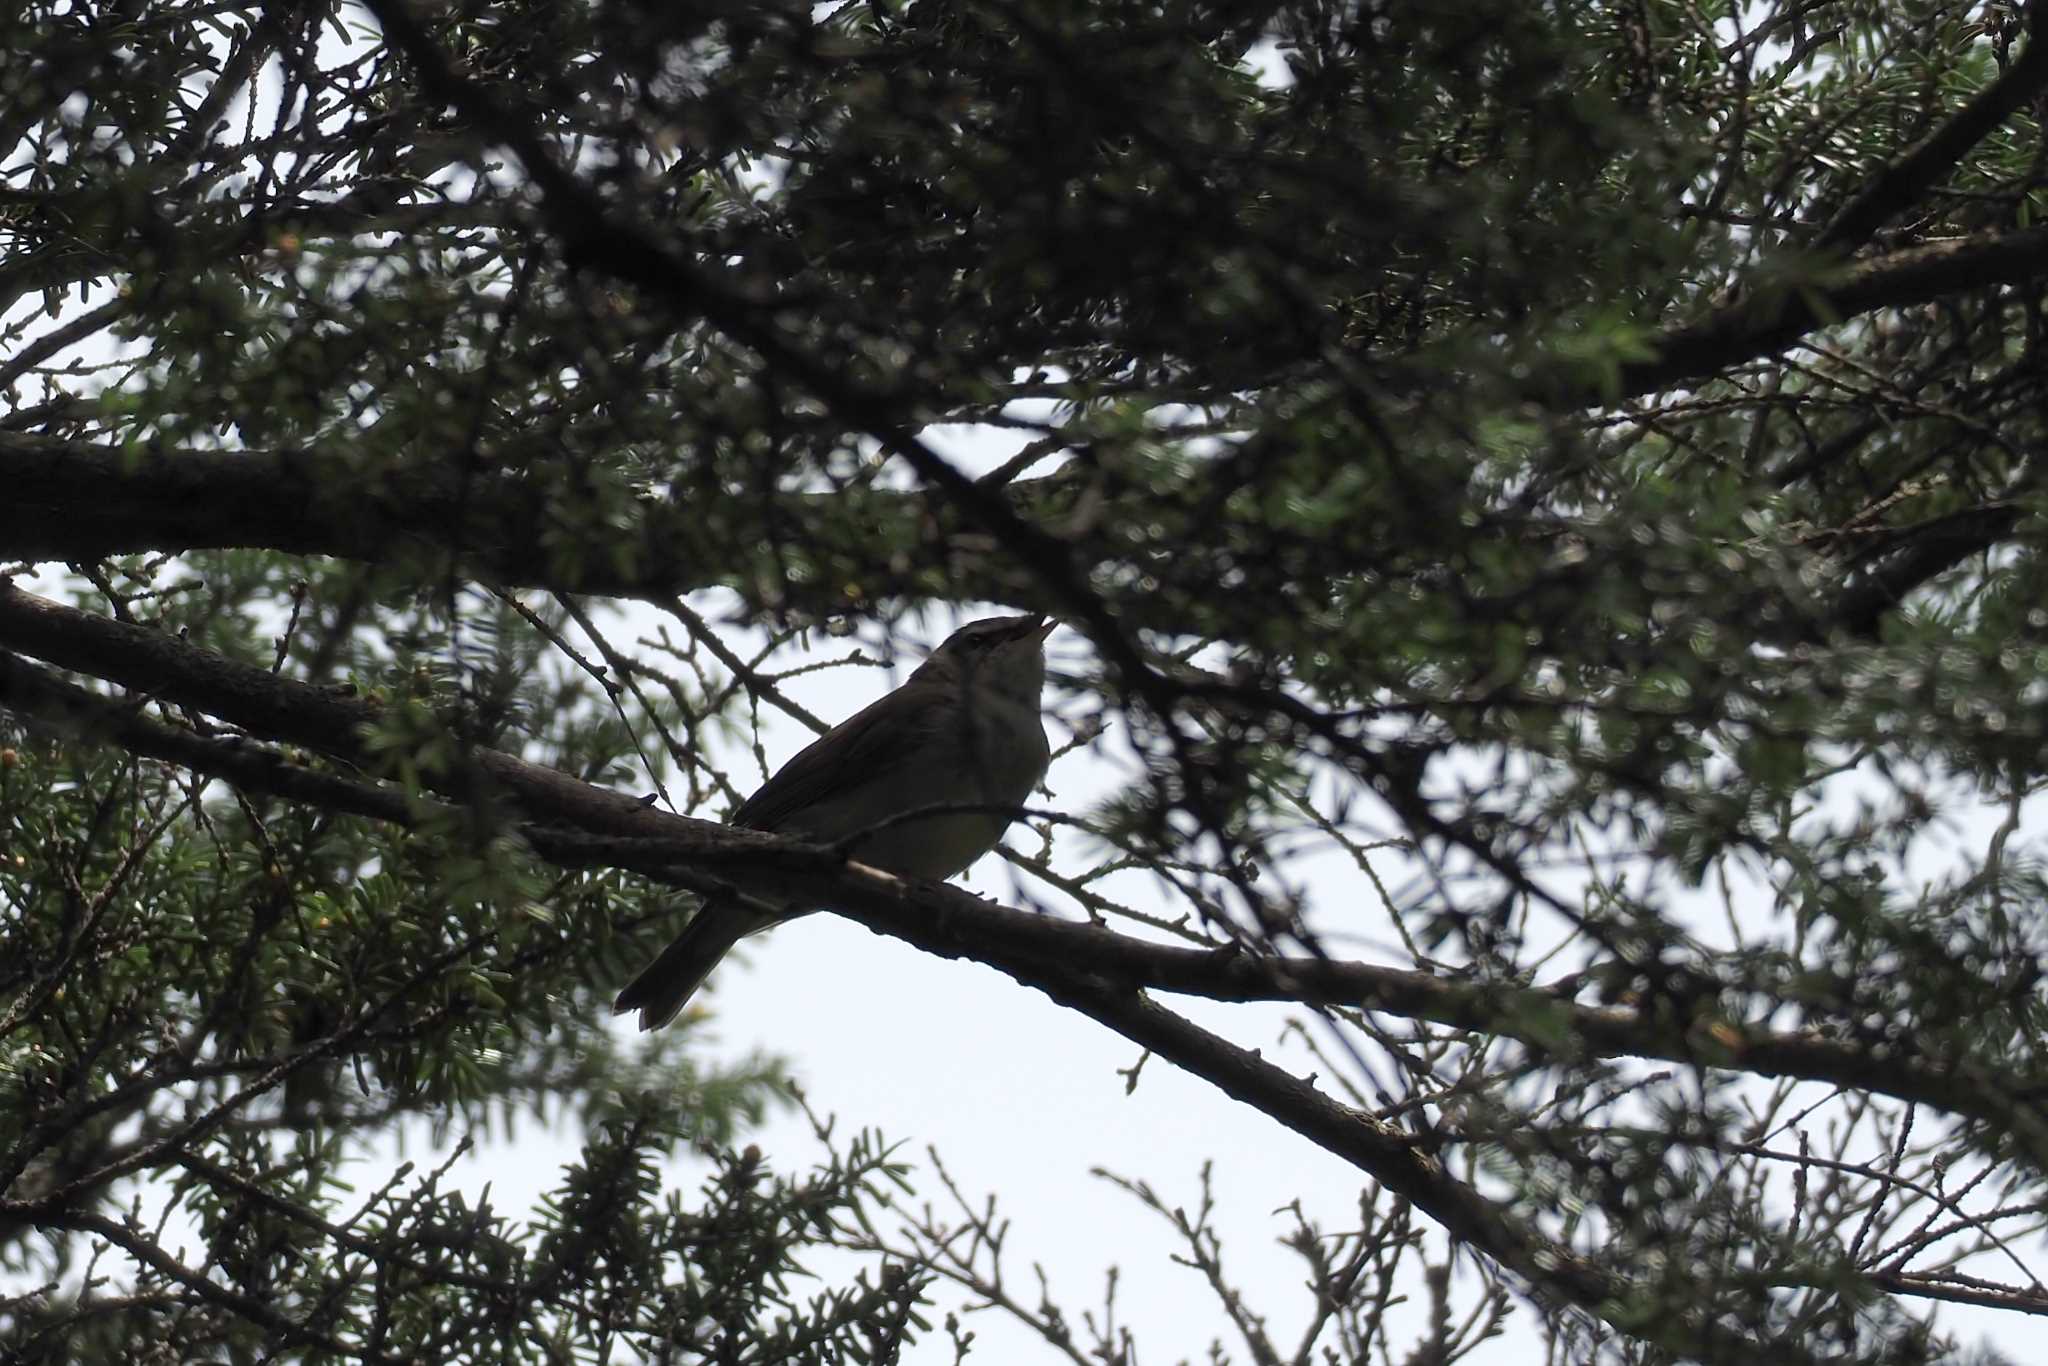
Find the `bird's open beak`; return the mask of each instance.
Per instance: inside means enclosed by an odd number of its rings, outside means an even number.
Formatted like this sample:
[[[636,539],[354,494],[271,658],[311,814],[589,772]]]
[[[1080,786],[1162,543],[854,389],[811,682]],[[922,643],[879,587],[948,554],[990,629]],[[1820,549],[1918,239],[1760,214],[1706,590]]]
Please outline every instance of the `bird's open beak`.
[[[1044,619],[1037,629],[1037,639],[1042,643],[1060,624],[1057,619]]]

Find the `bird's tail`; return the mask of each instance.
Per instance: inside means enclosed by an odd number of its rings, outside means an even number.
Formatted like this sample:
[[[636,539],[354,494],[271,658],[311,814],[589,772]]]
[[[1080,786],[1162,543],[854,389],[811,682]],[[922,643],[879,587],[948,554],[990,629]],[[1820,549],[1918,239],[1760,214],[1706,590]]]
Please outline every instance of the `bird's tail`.
[[[614,1014],[641,1011],[640,1028],[645,1032],[669,1024],[739,939],[771,922],[773,918],[751,913],[728,899],[708,900],[677,937],[620,993],[614,1004]]]

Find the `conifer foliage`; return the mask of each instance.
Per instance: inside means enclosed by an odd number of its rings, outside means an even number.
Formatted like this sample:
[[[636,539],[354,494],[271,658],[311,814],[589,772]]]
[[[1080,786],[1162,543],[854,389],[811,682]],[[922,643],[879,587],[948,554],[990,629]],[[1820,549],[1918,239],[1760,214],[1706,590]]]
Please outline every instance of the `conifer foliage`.
[[[609,996],[708,886],[813,900],[922,952],[979,959],[1132,1046],[1351,1163],[1362,1191],[1356,1227],[1294,1230],[1313,1304],[1302,1339],[1280,1341],[1203,1221],[1132,1183],[1185,1237],[1226,1360],[1451,1362],[1499,1330],[1559,1361],[1912,1362],[1972,1359],[1983,1323],[2048,1314],[2042,1248],[2048,1121],[2041,822],[2048,637],[2040,468],[2048,425],[2048,3],[2013,0],[912,0],[29,1],[0,22],[0,1016],[0,1356],[19,1361],[883,1361],[974,1346],[936,1299],[947,1281],[1032,1328],[1054,1359],[1136,1361],[1146,1328],[1006,1292],[988,1215],[900,1214],[904,1163],[865,1132],[813,1172],[776,1172],[744,1133],[789,1085],[783,1062],[707,1066],[687,1025],[643,1048],[609,1026]],[[1118,792],[1032,813],[1012,898],[886,883],[835,854],[726,832],[763,718],[816,725],[787,675],[994,603],[1058,616],[1074,634],[1057,676],[1058,737],[1122,760]],[[446,1164],[539,1114],[573,1121],[585,1146],[538,1213],[477,1206]],[[1194,1000],[1293,1003],[1313,1059],[1276,1040]],[[373,1185],[352,1183],[404,1134],[432,1155]],[[695,1148],[711,1174],[679,1191],[662,1158]],[[1936,1309],[1992,1310],[1953,1332]]]

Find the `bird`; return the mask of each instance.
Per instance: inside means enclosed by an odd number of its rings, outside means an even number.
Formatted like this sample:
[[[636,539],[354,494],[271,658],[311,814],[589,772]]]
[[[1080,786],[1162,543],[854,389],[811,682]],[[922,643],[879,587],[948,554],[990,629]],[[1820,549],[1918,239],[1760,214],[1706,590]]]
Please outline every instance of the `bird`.
[[[980,619],[956,629],[902,685],[834,727],[788,761],[732,814],[729,825],[825,843],[847,840],[850,859],[899,876],[947,880],[992,849],[1050,766],[1050,749],[1043,727],[1044,641],[1058,623],[1034,614]],[[638,1011],[643,1032],[669,1024],[739,939],[817,908],[766,906],[727,895],[709,897],[681,932],[616,998],[614,1014]],[[905,820],[891,819],[934,806],[956,806]]]

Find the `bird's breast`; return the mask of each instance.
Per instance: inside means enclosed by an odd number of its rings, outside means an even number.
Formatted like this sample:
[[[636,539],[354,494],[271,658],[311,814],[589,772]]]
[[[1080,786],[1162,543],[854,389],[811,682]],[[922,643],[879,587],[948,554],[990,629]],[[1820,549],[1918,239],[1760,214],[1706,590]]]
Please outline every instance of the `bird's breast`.
[[[1004,702],[955,712],[956,723],[920,734],[914,750],[884,776],[837,801],[813,807],[782,825],[785,832],[835,840],[860,832],[848,852],[857,861],[903,876],[942,879],[956,875],[993,848],[1012,819],[1010,811],[1025,804],[1049,765],[1049,751],[1038,710]]]

